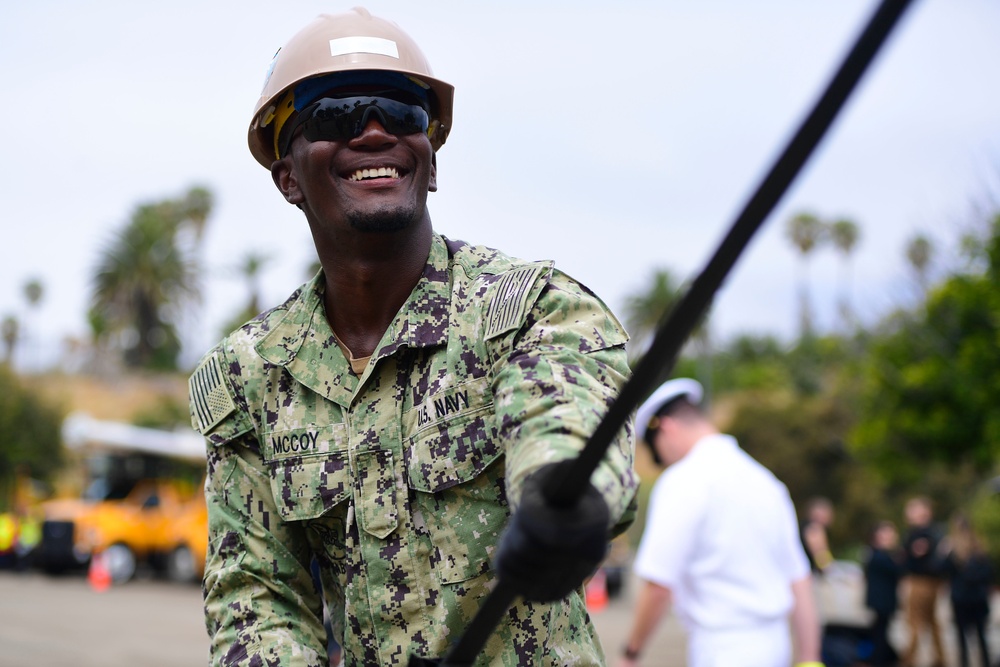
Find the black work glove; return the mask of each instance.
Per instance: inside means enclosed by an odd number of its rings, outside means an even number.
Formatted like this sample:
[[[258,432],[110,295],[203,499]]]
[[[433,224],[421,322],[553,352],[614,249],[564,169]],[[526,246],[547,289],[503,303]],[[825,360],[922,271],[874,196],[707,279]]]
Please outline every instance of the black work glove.
[[[564,598],[581,585],[587,577],[594,573],[607,553],[609,536],[610,512],[601,494],[589,482],[582,497],[573,505],[567,508],[554,507],[548,503],[542,492],[551,479],[562,479],[574,461],[568,460],[544,466],[527,478],[524,484],[520,503],[500,541],[494,560],[494,566],[502,582],[512,587],[528,601],[549,602]]]

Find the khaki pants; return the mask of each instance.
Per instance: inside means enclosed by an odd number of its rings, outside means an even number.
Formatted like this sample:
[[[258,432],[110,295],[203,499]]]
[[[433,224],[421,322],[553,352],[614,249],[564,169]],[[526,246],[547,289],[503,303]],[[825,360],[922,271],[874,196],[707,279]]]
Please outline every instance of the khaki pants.
[[[940,579],[919,575],[910,575],[907,579],[909,586],[909,591],[906,602],[906,619],[909,630],[909,639],[906,651],[903,655],[903,664],[913,667],[920,638],[929,630],[933,644],[934,665],[944,665],[944,656],[940,629],[936,616],[936,606],[940,584]]]

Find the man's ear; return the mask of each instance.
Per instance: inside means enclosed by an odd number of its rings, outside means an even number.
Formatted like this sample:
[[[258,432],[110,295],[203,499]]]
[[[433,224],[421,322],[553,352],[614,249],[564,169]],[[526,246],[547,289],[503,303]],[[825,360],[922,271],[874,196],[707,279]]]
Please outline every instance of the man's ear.
[[[431,163],[429,184],[428,189],[429,192],[437,192],[436,173],[436,151],[432,155]]]
[[[287,156],[272,163],[271,168],[272,178],[276,186],[288,202],[299,207],[303,202],[304,198],[298,186],[297,179],[290,157]]]

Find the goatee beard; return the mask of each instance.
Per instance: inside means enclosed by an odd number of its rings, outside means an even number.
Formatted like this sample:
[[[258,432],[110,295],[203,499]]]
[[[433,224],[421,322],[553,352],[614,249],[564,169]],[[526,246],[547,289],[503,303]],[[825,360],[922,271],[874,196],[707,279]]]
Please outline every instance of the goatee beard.
[[[355,229],[362,232],[379,233],[394,232],[402,230],[411,225],[415,218],[414,210],[401,207],[393,209],[370,212],[349,212],[348,217],[348,223]]]

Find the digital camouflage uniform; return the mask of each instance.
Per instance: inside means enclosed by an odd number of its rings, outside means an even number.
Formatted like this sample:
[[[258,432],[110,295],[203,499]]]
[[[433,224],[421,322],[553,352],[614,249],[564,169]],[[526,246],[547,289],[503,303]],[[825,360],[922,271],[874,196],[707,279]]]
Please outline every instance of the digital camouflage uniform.
[[[490,560],[526,475],[545,463],[575,456],[626,379],[625,332],[599,298],[546,263],[528,263],[435,235],[424,274],[378,345],[362,377],[354,376],[325,316],[322,273],[283,303],[234,332],[204,358],[191,379],[192,423],[209,440],[207,495],[211,536],[203,590],[213,663],[231,665],[326,665],[323,603],[310,578],[310,558],[318,558],[325,601],[347,665],[406,665],[410,653],[440,658],[465,629],[495,579]],[[605,660],[580,590],[556,604],[515,604],[487,644],[476,665],[600,665]],[[607,501],[619,533],[634,517],[631,425],[618,439],[592,479]]]

